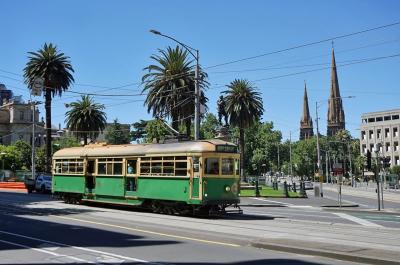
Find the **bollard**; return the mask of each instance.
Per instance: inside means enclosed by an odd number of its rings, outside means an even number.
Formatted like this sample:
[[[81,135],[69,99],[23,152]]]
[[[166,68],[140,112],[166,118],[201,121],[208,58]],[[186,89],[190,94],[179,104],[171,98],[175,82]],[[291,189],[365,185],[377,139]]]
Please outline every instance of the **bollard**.
[[[255,182],[256,196],[257,197],[261,196],[260,195],[259,189],[259,185],[258,178]]]
[[[286,197],[289,197],[288,186],[286,181],[284,181],[284,192]]]
[[[300,196],[304,198],[307,198],[307,195],[305,191],[305,186],[304,182],[301,182],[300,185]]]

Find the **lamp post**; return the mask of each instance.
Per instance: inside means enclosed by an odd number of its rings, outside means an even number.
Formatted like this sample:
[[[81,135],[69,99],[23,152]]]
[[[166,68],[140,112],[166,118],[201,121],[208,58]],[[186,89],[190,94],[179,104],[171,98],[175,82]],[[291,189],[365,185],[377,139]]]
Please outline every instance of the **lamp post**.
[[[194,118],[195,122],[194,127],[195,134],[194,136],[195,140],[199,140],[200,136],[200,97],[201,93],[200,92],[201,88],[199,85],[199,73],[200,69],[199,64],[199,50],[193,48],[181,42],[170,36],[162,34],[161,32],[152,29],[150,32],[156,35],[159,35],[172,40],[177,43],[183,47],[194,57],[196,61],[195,74],[195,113]],[[193,52],[194,50],[195,54]]]
[[[319,107],[318,103],[322,102],[326,102],[326,100],[322,100],[324,101],[316,101],[315,107],[316,109],[316,120],[317,132],[317,136],[316,141],[317,139],[317,166],[318,176],[320,179],[320,196],[323,197],[323,178],[321,178],[321,167],[320,154],[319,135],[319,126],[318,107]],[[327,101],[337,99],[350,98],[354,98],[354,96],[349,96],[345,97],[336,97],[328,99]]]

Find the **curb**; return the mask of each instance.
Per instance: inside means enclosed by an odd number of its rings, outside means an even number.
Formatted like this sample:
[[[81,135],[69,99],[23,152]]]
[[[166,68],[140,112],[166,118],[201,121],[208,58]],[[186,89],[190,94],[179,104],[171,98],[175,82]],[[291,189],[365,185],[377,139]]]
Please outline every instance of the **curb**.
[[[330,208],[352,208],[359,207],[359,205],[357,204],[349,204],[345,205],[322,205],[319,207]]]
[[[317,249],[302,248],[298,247],[284,245],[280,244],[266,243],[255,242],[251,242],[249,246],[260,248],[278,251],[293,253],[305,255],[309,255],[320,256],[330,258],[347,261],[362,263],[374,264],[381,265],[397,265],[399,264],[397,260],[388,260],[370,257],[363,256],[359,256],[344,254],[337,252],[329,252]]]

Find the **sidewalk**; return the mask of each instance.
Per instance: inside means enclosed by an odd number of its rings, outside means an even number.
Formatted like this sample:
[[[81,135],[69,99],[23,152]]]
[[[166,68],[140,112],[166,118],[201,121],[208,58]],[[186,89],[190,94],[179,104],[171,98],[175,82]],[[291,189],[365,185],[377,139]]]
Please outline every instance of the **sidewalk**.
[[[368,188],[364,187],[356,188],[350,186],[346,186],[342,185],[342,193],[343,195],[347,195],[372,199],[376,199],[377,195],[375,191],[375,188]],[[384,189],[383,192],[384,196],[384,200],[396,203],[400,203],[400,192],[388,192],[390,191]],[[337,192],[338,190],[338,185],[334,184],[324,184],[324,189],[327,190]]]

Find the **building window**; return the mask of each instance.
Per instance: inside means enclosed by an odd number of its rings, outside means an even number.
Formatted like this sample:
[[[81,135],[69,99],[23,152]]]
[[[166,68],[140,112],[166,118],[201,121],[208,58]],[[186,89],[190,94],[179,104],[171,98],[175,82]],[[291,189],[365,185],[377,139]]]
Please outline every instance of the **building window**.
[[[398,120],[399,119],[399,115],[393,115],[392,118],[392,120]]]
[[[394,137],[398,137],[398,128],[396,127],[393,128],[393,133]]]
[[[20,111],[19,115],[20,113],[20,121],[23,121],[24,119],[24,111]]]
[[[365,144],[363,145],[362,146],[362,151],[365,155],[367,153],[367,149]]]
[[[366,135],[365,131],[361,131],[361,136],[362,140],[366,140]]]
[[[381,129],[378,129],[377,132],[377,139],[380,139],[381,137]]]
[[[390,136],[390,130],[391,129],[387,128],[385,130],[385,138],[389,138]]]
[[[400,165],[400,161],[399,156],[395,156],[395,165]]]
[[[395,152],[399,151],[399,142],[395,141],[397,142],[394,142],[394,150]]]
[[[391,116],[384,116],[384,120],[387,121],[391,120]]]
[[[363,124],[367,124],[367,122],[368,124],[367,119],[362,119],[362,122]]]
[[[385,145],[386,147],[385,151],[388,152],[392,151],[391,150],[390,143],[386,143]]]
[[[375,122],[375,118],[369,118],[368,121],[368,123]]]
[[[376,120],[376,122],[380,122],[383,121],[383,117],[377,117]]]
[[[374,152],[374,144],[370,144],[370,152]]]
[[[374,135],[373,130],[370,130],[369,133],[369,139],[373,139]]]

